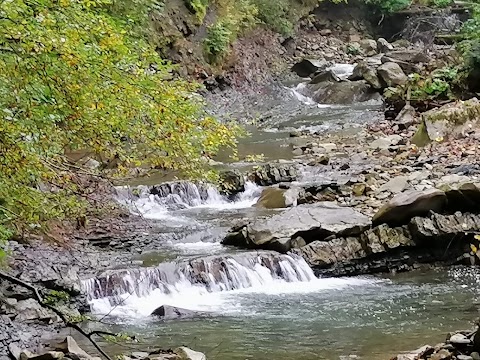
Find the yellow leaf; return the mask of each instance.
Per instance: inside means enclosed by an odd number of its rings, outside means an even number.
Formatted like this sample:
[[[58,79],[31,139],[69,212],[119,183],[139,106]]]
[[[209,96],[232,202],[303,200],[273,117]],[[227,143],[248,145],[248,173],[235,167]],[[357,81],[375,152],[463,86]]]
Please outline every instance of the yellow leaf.
[[[477,253],[478,250],[476,246],[472,244],[470,244],[470,247],[472,251],[474,254]]]

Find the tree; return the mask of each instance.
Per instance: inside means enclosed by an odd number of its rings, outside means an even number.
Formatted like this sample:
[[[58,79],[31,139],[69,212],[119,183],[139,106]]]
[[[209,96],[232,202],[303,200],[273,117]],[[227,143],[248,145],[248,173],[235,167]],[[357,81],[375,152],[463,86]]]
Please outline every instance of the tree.
[[[136,35],[134,18],[113,16],[111,0],[8,0],[0,3],[0,165],[0,238],[5,239],[15,233],[44,229],[50,219],[63,219],[79,210],[70,164],[66,155],[70,151],[84,149],[92,151],[104,164],[115,159],[120,169],[142,163],[159,168],[180,170],[195,176],[204,171],[205,154],[214,154],[223,146],[232,146],[235,142],[235,130],[205,115],[195,85],[181,80],[172,80],[172,66],[162,60],[143,38]]]

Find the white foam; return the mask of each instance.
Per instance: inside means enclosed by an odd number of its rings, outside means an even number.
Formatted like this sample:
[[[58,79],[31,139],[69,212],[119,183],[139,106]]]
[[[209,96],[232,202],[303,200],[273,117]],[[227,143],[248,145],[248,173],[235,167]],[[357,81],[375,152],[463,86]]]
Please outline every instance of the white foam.
[[[340,291],[347,288],[365,286],[374,286],[380,283],[380,280],[353,278],[324,278],[301,282],[289,282],[279,279],[266,283],[260,282],[253,287],[221,292],[208,292],[203,286],[192,286],[186,282],[176,284],[173,294],[167,295],[156,289],[145,297],[139,297],[135,295],[123,295],[123,301],[120,306],[112,307],[107,298],[95,299],[90,302],[93,312],[99,315],[109,314],[113,316],[135,319],[149,316],[155,309],[162,305],[168,305],[197,311],[208,312],[224,315],[234,315],[240,313],[244,314],[251,311],[250,306],[244,308],[238,298],[239,294],[257,296],[261,295],[270,296],[276,296],[298,294],[310,294],[331,291]]]
[[[206,198],[202,198],[199,190],[196,185],[192,183],[187,183],[189,193],[171,194],[164,197],[157,195],[150,194],[147,187],[140,187],[136,188],[138,196],[132,196],[130,187],[117,187],[118,201],[128,206],[132,213],[143,215],[145,218],[159,220],[171,220],[180,224],[191,224],[192,220],[188,218],[179,216],[178,214],[172,215],[170,211],[181,209],[207,208],[220,210],[248,208],[254,205],[257,201],[261,192],[261,187],[251,182],[245,182],[245,191],[241,193],[232,201],[223,195],[213,186],[207,186],[206,189],[207,194]]]

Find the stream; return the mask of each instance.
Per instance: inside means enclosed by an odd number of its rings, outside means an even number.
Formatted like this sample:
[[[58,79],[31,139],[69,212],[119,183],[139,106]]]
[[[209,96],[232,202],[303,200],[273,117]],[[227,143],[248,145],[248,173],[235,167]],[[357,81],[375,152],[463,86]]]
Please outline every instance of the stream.
[[[271,216],[277,211],[252,208],[263,189],[247,181],[245,192],[230,201],[214,188],[200,189],[196,184],[184,182],[173,193],[166,196],[142,193],[139,198],[131,198],[128,187],[118,188],[119,201],[130,207],[131,211],[156,224],[156,250],[132,256],[143,266],[109,272],[83,282],[93,313],[107,322],[111,331],[133,334],[142,340],[141,349],[169,348],[184,345],[206,354],[209,360],[274,359],[278,360],[345,359],[386,359],[402,351],[410,350],[427,343],[433,345],[444,340],[446,331],[466,327],[478,314],[480,272],[476,268],[456,267],[399,274],[345,278],[317,278],[304,260],[292,255],[282,255],[264,251],[244,251],[222,246],[220,242],[226,232],[237,219]],[[275,103],[265,116],[261,127],[251,127],[251,137],[241,140],[240,158],[247,154],[264,154],[265,161],[280,160],[292,161],[292,146],[302,139],[288,137],[293,130],[355,132],[358,127],[379,118],[378,105],[363,104],[355,106],[320,106],[298,92],[298,87],[287,91],[283,102]],[[195,319],[160,321],[148,315],[160,305],[169,305],[198,311],[205,315]],[[307,182],[320,176],[318,169],[310,167],[302,172],[299,182]],[[129,351],[120,345],[104,344],[110,352],[118,353]],[[252,165],[241,161],[227,165],[238,168]],[[288,117],[275,115],[284,112],[289,109]]]

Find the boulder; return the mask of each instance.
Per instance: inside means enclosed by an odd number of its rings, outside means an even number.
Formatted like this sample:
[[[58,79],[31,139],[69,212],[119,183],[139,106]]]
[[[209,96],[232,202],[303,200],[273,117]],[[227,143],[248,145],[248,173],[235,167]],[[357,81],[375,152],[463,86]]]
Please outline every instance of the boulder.
[[[402,130],[406,129],[410,126],[415,123],[415,116],[416,112],[414,107],[409,104],[406,104],[398,114],[395,119],[395,124],[398,125],[400,130]]]
[[[463,214],[458,212],[452,215],[433,214],[429,217],[416,217],[411,220],[409,224],[409,228],[412,235],[413,236],[420,241],[428,239],[436,239],[443,238],[448,240],[452,240],[452,236],[457,234],[464,235],[467,233],[477,233],[480,229],[480,216],[473,214]]]
[[[70,336],[67,336],[64,341],[56,345],[55,350],[57,350],[61,351],[66,354],[70,357],[75,356],[75,358],[81,359],[85,359],[89,360],[93,358],[92,357],[79,347],[75,340]]]
[[[285,182],[291,182],[297,180],[297,171],[295,166],[291,164],[267,164],[257,168],[247,175],[248,179],[254,182],[259,185],[264,186],[269,186],[280,183]]]
[[[447,207],[450,212],[460,211],[463,212],[469,212],[480,213],[480,183],[464,182],[463,183],[451,184],[446,184],[439,187],[445,192],[447,199]]]
[[[414,217],[427,215],[430,211],[439,212],[443,210],[446,205],[447,198],[443,191],[436,189],[430,189],[423,191],[409,191],[399,194],[394,197],[375,214],[372,220],[373,224],[376,225],[386,223],[393,226],[406,224]]]
[[[186,309],[176,307],[168,305],[163,305],[152,311],[151,315],[162,319],[163,320],[169,320],[181,318],[192,318],[199,315],[198,312]]]
[[[299,236],[304,239],[307,243],[316,240],[321,240],[333,234],[343,236],[359,234],[370,225],[369,219],[351,208],[339,206],[329,202],[322,202],[311,205],[301,205],[289,209],[267,219],[256,220],[231,229],[222,242],[225,245],[232,245],[244,248],[264,249],[275,250],[281,252],[289,251],[294,246],[292,241]]]
[[[466,101],[458,101],[447,104],[439,108],[430,110],[422,114],[422,121],[429,139],[433,141],[440,141],[449,136],[461,135],[478,125],[480,117],[480,100],[473,98]]]
[[[295,72],[298,76],[303,77],[308,77],[319,71],[325,70],[329,65],[329,64],[326,60],[304,59],[296,64],[291,68],[291,71]]]
[[[389,86],[395,86],[402,85],[407,83],[408,79],[401,67],[397,64],[393,62],[388,62],[381,65],[377,70],[379,75],[385,82]]]
[[[377,43],[375,40],[371,39],[364,39],[359,42],[359,43],[361,51],[367,56],[371,56],[376,55],[378,50],[377,47]]]
[[[417,73],[421,71],[422,67],[420,64],[427,63],[430,61],[430,58],[422,52],[415,50],[407,50],[395,50],[387,52],[381,59],[382,63],[392,62],[398,64],[406,74]]]
[[[389,43],[386,39],[382,38],[379,38],[377,41],[377,46],[378,52],[382,53],[386,53],[390,51],[393,51],[394,49],[393,45]]]
[[[373,67],[368,65],[366,61],[360,61],[354,69],[353,74],[348,78],[354,81],[364,79],[375,89],[382,89],[383,85],[376,71]]]
[[[387,52],[385,56],[396,61],[411,63],[428,63],[430,60],[429,56],[424,53],[424,52],[416,50],[407,50],[395,50]]]
[[[174,350],[174,352],[179,356],[178,360],[207,360],[206,355],[200,352],[197,352],[186,347],[180,347]]]
[[[287,208],[286,201],[284,195],[287,190],[278,188],[265,188],[262,192],[257,202],[254,206],[257,207],[270,209],[281,208]]]
[[[329,241],[315,241],[300,248],[292,250],[293,253],[303,257],[309,265],[318,268],[324,268],[329,267],[336,263],[346,261],[364,258],[369,255],[385,252],[395,248],[415,245],[406,227],[391,228],[386,225],[381,225],[377,227],[366,231],[360,236],[334,239]]]
[[[335,73],[330,70],[326,70],[314,76],[310,82],[308,83],[312,84],[316,84],[324,82],[337,82],[342,80],[335,74]]]
[[[243,176],[237,168],[233,170],[228,170],[220,173],[221,184],[220,189],[222,192],[232,195],[238,194],[239,193],[245,191],[245,181]]]
[[[350,104],[374,100],[378,101],[380,104],[383,101],[380,94],[368,84],[366,80],[360,80],[358,81],[346,81],[331,83],[333,82],[323,82],[315,84],[308,84],[306,88],[309,93],[309,96],[313,98],[316,102],[326,104]]]
[[[299,188],[282,189],[280,188],[265,188],[262,192],[257,202],[254,206],[256,207],[269,209],[284,208],[296,205],[301,189]]]

